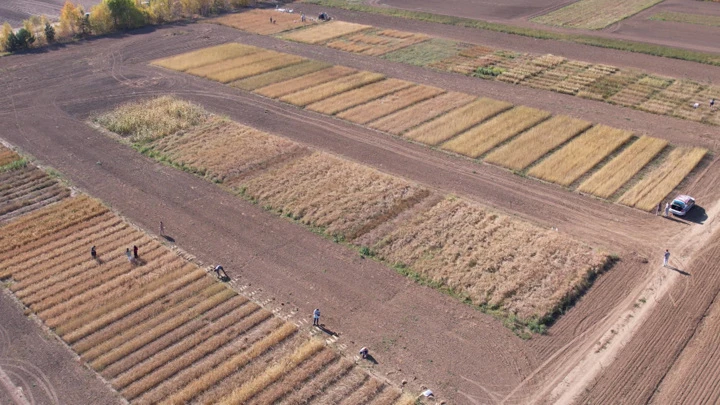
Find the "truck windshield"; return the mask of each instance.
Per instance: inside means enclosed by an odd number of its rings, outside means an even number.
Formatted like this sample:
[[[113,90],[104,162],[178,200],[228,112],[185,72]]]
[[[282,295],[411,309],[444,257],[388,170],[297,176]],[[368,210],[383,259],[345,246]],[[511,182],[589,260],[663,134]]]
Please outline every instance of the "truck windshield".
[[[683,202],[675,200],[671,205],[671,209],[678,211],[680,211],[684,210],[685,206],[685,205]]]

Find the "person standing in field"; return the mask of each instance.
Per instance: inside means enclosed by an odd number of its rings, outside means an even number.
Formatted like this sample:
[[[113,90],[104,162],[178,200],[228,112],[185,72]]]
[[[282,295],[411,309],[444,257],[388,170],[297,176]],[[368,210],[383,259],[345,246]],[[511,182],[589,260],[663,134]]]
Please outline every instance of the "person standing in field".
[[[313,313],[313,326],[320,326],[319,322],[320,316],[320,310],[316,308]]]
[[[160,236],[165,236],[164,229],[164,225],[162,221],[161,220],[159,225],[160,231]]]
[[[139,257],[138,252],[138,248],[135,244],[133,247],[133,255],[135,259],[138,259]]]
[[[658,216],[660,214],[662,205],[662,202],[659,202],[657,207],[656,210],[656,216]]]
[[[666,267],[668,266],[670,255],[670,253],[668,249],[666,249],[666,250],[663,257],[663,266]]]
[[[666,202],[665,209],[665,217],[669,217],[669,212],[670,206],[669,201],[667,204]]]
[[[134,259],[133,258],[129,248],[126,249],[126,254],[127,258],[130,263],[133,263]]]
[[[91,252],[91,257],[96,260],[97,260],[96,246],[92,246],[91,249],[90,254]]]

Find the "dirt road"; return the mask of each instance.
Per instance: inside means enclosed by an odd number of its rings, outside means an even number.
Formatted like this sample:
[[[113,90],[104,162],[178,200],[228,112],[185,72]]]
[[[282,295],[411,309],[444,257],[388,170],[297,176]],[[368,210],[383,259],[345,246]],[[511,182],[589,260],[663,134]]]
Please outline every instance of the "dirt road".
[[[4,288],[0,293],[0,404],[75,404],[86,403],[119,404],[124,403],[117,393],[92,371],[83,366],[69,350],[61,342],[44,330],[35,322],[23,315],[22,307],[10,297]]]
[[[642,290],[641,285],[656,269],[643,260],[657,255],[659,246],[694,225],[671,221],[567,191],[487,165],[481,165],[382,134],[193,77],[148,66],[151,59],[246,36],[228,28],[206,25],[164,28],[119,38],[104,38],[43,53],[1,58],[0,67],[8,72],[0,80],[0,101],[7,107],[0,112],[2,137],[67,175],[70,180],[146,228],[154,231],[161,219],[177,244],[207,263],[222,263],[240,288],[255,292],[256,300],[298,309],[299,320],[316,307],[322,308],[327,326],[341,335],[339,342],[350,352],[363,345],[377,350],[378,370],[396,382],[404,379],[429,386],[453,403],[528,402],[537,386],[589,350]],[[546,226],[555,226],[581,240],[619,254],[622,259],[614,269],[599,278],[595,287],[550,330],[550,335],[523,342],[495,320],[431,289],[420,287],[374,261],[361,259],[356,253],[226,193],[204,180],[152,162],[86,125],[87,116],[129,99],[171,93],[195,101],[212,111],[251,125],[443,190],[488,204]],[[376,63],[316,47],[291,45],[255,36],[253,41],[265,41],[285,50],[299,50],[320,59],[347,64]],[[403,65],[381,64],[376,70],[386,69],[401,78],[419,74]],[[713,164],[701,179],[717,177],[718,167]],[[452,82],[457,76],[437,73],[437,79]],[[702,139],[687,137],[673,141],[692,143]],[[717,186],[706,197],[717,199]],[[548,93],[547,104],[552,106],[555,95]],[[650,116],[647,125],[659,118]]]

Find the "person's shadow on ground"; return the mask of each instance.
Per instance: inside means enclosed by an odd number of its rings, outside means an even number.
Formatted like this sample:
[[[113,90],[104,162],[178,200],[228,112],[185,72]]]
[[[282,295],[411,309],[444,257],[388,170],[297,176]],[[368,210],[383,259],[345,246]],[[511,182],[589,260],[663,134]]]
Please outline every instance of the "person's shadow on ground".
[[[362,358],[360,359],[365,360],[372,363],[372,364],[377,365],[378,363],[376,359],[370,354],[366,354],[368,355],[363,359]]]
[[[175,243],[175,239],[172,237],[168,235],[163,235],[162,237],[167,241],[171,243]]]
[[[339,334],[327,328],[326,328],[324,324],[321,324],[317,326],[321,331],[332,336],[334,336],[338,337],[339,335]]]
[[[682,275],[687,276],[691,276],[691,274],[689,273],[672,266],[666,265],[668,266],[664,266],[669,269],[677,272],[681,274]]]

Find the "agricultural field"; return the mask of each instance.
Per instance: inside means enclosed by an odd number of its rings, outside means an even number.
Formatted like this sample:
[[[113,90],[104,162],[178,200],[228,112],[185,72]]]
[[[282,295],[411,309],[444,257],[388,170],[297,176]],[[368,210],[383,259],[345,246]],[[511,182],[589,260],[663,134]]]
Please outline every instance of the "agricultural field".
[[[532,19],[532,21],[543,24],[564,27],[594,30],[602,29],[616,22],[629,17],[645,9],[653,6],[663,0],[580,0],[558,10],[552,12]]]
[[[12,150],[0,145],[0,224],[7,222],[25,213],[62,200],[70,196],[70,190],[59,182],[58,179],[50,176],[27,161]]]
[[[261,95],[342,119],[475,159],[486,158],[488,162],[603,198],[616,200],[615,193],[637,182],[637,178],[666,144],[658,139],[646,137],[631,147],[617,159],[607,161],[615,151],[634,136],[629,132],[562,116],[552,116],[549,112],[499,101],[412,83],[342,66],[331,66],[250,47],[244,55],[216,63],[227,69],[204,65],[185,71],[189,73],[203,69],[207,78],[219,80],[217,75],[226,75],[234,70],[233,66],[253,66],[275,60],[291,60],[300,68],[300,73],[291,74],[294,65],[267,72],[263,69],[254,70],[243,79],[233,82],[232,86],[252,91]],[[551,69],[544,72],[562,71],[552,86],[558,92],[578,93],[582,83],[605,81],[599,91],[607,93],[607,88],[614,88],[612,102],[634,105],[654,94],[667,100],[688,100],[684,93],[706,91],[706,87],[635,72],[627,74],[602,65],[581,64],[552,56],[545,56],[528,60],[533,69]],[[205,115],[187,111],[188,120],[162,124],[162,117],[152,121],[153,125],[182,128],[194,120],[202,124]],[[659,188],[670,193],[690,172]],[[516,79],[526,80],[518,70],[511,71]],[[183,61],[183,55],[163,59]],[[192,166],[201,174],[205,173],[205,167]],[[142,110],[151,111],[150,106],[142,106]],[[182,160],[179,165],[193,164]],[[168,66],[166,61],[156,64]],[[654,196],[658,201],[665,196]],[[545,83],[551,83],[546,74]]]
[[[231,122],[224,122],[215,126],[202,125],[144,143],[141,150],[149,156],[203,176],[272,212],[289,218],[392,265],[400,265],[404,272],[416,272],[423,278],[468,297],[475,304],[518,317],[520,322],[548,320],[561,304],[581,290],[575,287],[605,267],[607,255],[552,231],[492,212],[477,204],[437,194],[420,185],[326,153],[313,150],[282,138]],[[467,248],[459,248],[450,240],[467,240]],[[507,250],[522,252],[513,259],[507,257]],[[475,218],[461,224],[456,222],[465,215]],[[438,218],[432,225],[424,225],[428,216]],[[527,244],[522,240],[545,240],[542,244]],[[426,250],[431,246],[438,247],[435,255]],[[473,234],[476,239],[465,239],[464,233]],[[517,281],[524,280],[524,288],[518,288]],[[469,248],[480,244],[481,250]]]
[[[406,47],[414,44],[424,42],[430,38],[423,34],[417,34],[388,29],[374,29],[356,33],[333,40],[327,43],[328,47],[354,53],[372,56],[380,56]]]
[[[283,38],[294,41],[310,44],[320,44],[332,39],[370,29],[371,27],[366,25],[337,21],[330,21],[332,22],[322,24],[284,34]]]
[[[400,390],[370,375],[326,345],[324,341],[304,333],[294,324],[280,319],[146,234],[128,223],[97,201],[83,194],[21,216],[2,227],[0,233],[0,259],[4,264],[0,275],[13,294],[69,345],[87,363],[133,404],[207,402],[231,404],[298,403],[335,403],[344,399],[352,404],[357,396],[387,404],[409,404],[413,399],[402,395]],[[139,247],[139,259],[128,259],[125,249],[134,245]],[[97,246],[98,258],[90,258],[89,246]]]
[[[716,16],[674,12],[668,12],[666,11],[654,14],[650,18],[651,20],[662,21],[676,22],[689,24],[700,25],[715,27],[720,27],[720,17]]]
[[[335,21],[331,23],[281,34],[281,38],[319,44],[349,52],[381,57],[387,60],[472,76],[488,80],[495,80],[573,95],[639,109],[652,113],[677,117],[713,125],[720,125],[720,109],[709,109],[705,103],[712,98],[720,98],[720,92],[716,89],[695,81],[665,77],[655,77],[643,72],[602,64],[595,64],[568,59],[550,54],[538,55],[523,53],[431,37],[426,35]],[[639,2],[616,3],[618,13],[626,12],[625,8]],[[278,13],[271,11],[255,11],[266,20]],[[697,111],[691,106],[697,101],[704,107]],[[253,90],[258,87],[238,85],[239,88]],[[591,0],[584,0],[570,6],[587,2]],[[610,0],[592,0],[605,3]]]
[[[240,30],[261,35],[270,35],[314,24],[316,22],[312,19],[308,18],[303,22],[300,14],[287,13],[268,10],[253,9],[237,13],[229,14],[209,20],[208,22],[224,25]],[[274,22],[270,21],[271,17]]]

